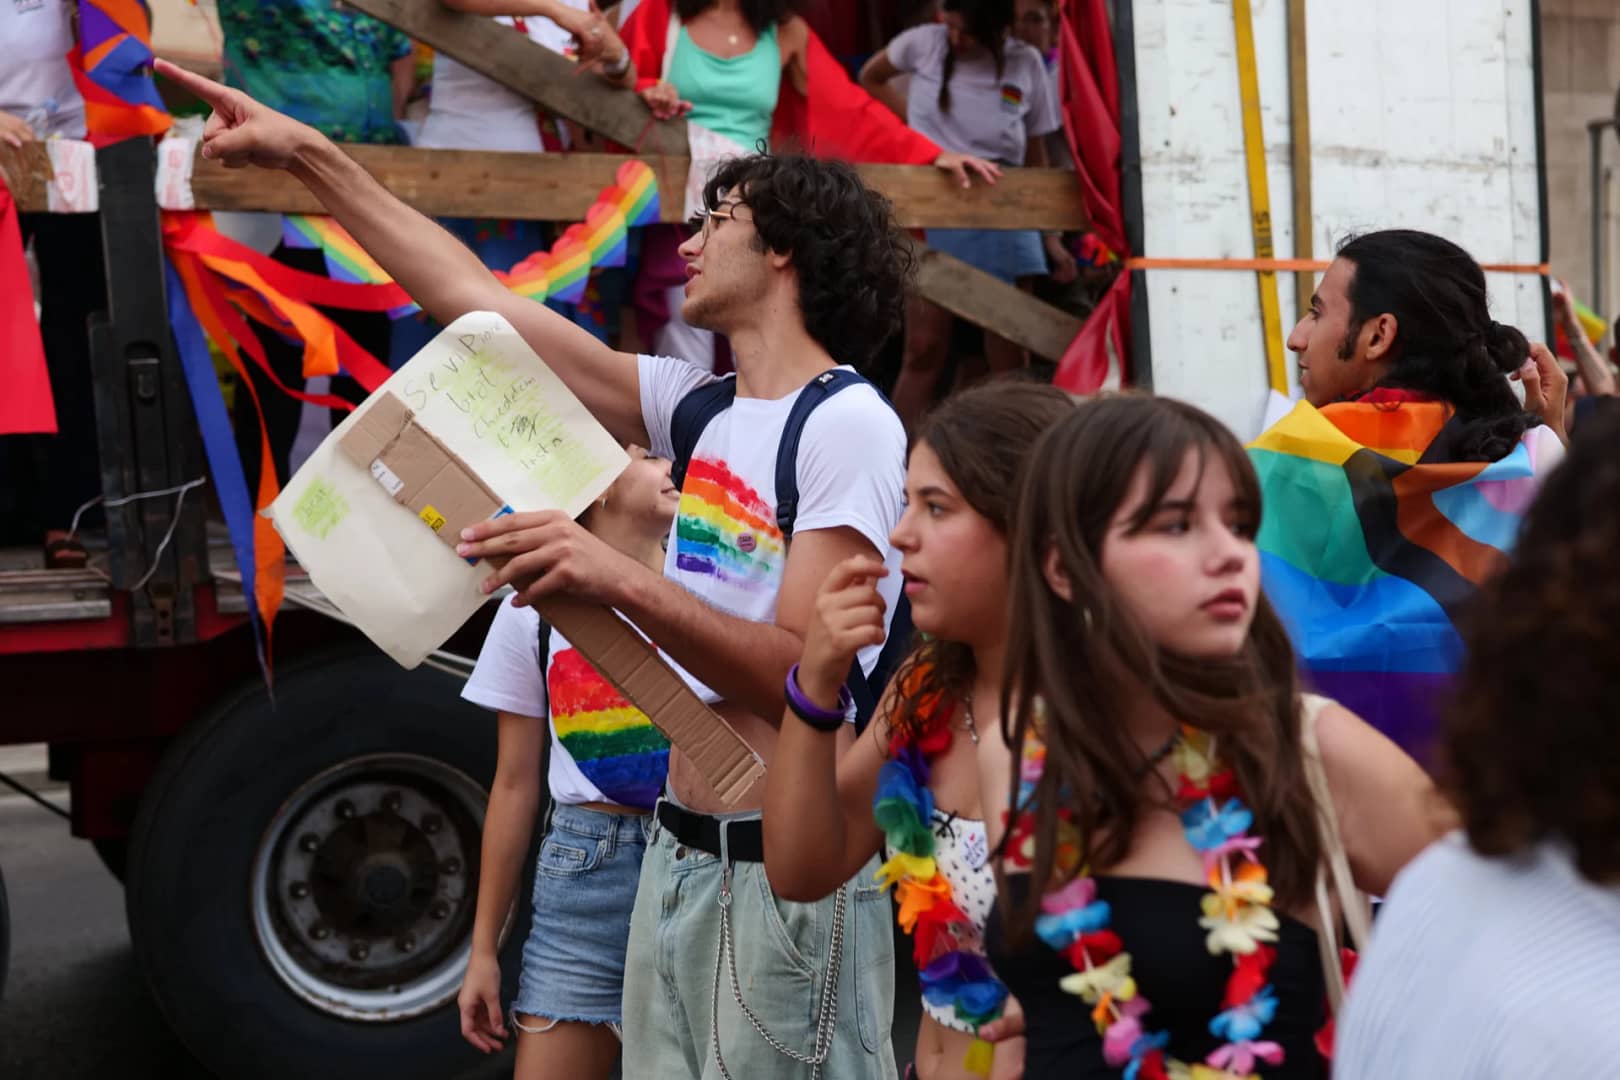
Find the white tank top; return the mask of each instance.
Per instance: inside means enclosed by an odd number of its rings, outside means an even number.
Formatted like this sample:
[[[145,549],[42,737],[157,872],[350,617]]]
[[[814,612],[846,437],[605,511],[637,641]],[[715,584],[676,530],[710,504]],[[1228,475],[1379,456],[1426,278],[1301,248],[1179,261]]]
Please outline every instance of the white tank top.
[[[78,139],[85,137],[84,103],[74,83],[66,55],[75,45],[69,4],[63,0],[0,0],[0,55],[0,109],[31,123],[39,137],[59,136]]]
[[[994,875],[990,865],[986,827],[982,820],[965,819],[936,811],[932,822],[936,840],[935,860],[939,871],[950,885],[952,901],[973,925],[971,931],[958,932],[958,947],[963,951],[983,955],[983,931],[996,895]],[[923,998],[923,1007],[930,1017],[945,1027],[972,1034],[972,1026],[957,1018],[952,1007],[935,1005]],[[898,852],[886,844],[886,855],[891,858]]]
[[[534,102],[441,53],[435,55],[429,111],[416,145],[428,148],[528,152],[543,152]],[[561,54],[571,42],[571,36],[548,17],[530,16],[523,21],[528,38]],[[561,0],[566,6],[587,11],[588,0]],[[510,28],[516,25],[511,16],[496,16],[495,21]]]

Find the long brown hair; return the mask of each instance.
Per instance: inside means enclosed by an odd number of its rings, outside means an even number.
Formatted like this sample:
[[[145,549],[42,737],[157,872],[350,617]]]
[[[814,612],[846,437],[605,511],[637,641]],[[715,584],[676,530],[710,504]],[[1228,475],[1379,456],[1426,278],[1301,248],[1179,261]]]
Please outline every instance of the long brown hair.
[[[1008,532],[1020,471],[1041,434],[1075,409],[1075,398],[1052,386],[1016,378],[991,381],[948,398],[927,415],[918,430],[917,443],[928,445],[967,504],[1003,535]],[[919,736],[934,702],[966,698],[977,671],[970,646],[936,638],[917,642],[895,675],[895,684],[903,689],[888,720],[890,732],[899,731],[909,740]]]
[[[1146,498],[1130,525],[1144,527],[1193,454],[1203,472],[1224,467],[1257,529],[1261,497],[1257,475],[1236,438],[1213,417],[1191,405],[1156,397],[1116,396],[1085,403],[1041,437],[1024,472],[1012,531],[1009,638],[1002,694],[1002,732],[1014,753],[1013,790],[1018,791],[1017,762],[1038,708],[1044,707],[1045,768],[1035,792],[1034,888],[1015,909],[1004,894],[1014,938],[1029,934],[1046,887],[1062,883],[1054,859],[1060,807],[1072,814],[1086,863],[1101,873],[1125,857],[1147,806],[1139,789],[1146,756],[1131,738],[1124,719],[1146,693],[1175,718],[1218,736],[1220,758],[1233,772],[1263,840],[1266,866],[1280,906],[1297,905],[1310,894],[1320,853],[1315,813],[1303,764],[1294,655],[1284,627],[1262,595],[1243,650],[1229,660],[1179,657],[1157,645],[1106,582],[1100,569],[1104,537],[1141,471],[1146,475]],[[1070,601],[1050,589],[1044,567],[1053,551],[1073,589]]]

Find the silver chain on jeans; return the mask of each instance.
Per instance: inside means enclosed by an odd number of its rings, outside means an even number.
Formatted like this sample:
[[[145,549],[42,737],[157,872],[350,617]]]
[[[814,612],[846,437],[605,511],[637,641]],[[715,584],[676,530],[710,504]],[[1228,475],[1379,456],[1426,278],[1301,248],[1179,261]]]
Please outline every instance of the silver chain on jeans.
[[[711,1037],[715,1061],[724,1080],[734,1080],[721,1056],[718,1014],[722,962],[728,966],[733,997],[738,1008],[759,1035],[779,1054],[812,1067],[811,1080],[817,1080],[831,1049],[832,1035],[838,1008],[838,985],[841,966],[847,885],[840,887],[835,897],[829,959],[822,989],[813,1054],[808,1056],[787,1047],[768,1030],[744,1002],[736,969],[729,917],[731,902],[731,863],[723,860],[721,885],[718,901],[720,908],[721,950],[716,959],[711,1008]]]

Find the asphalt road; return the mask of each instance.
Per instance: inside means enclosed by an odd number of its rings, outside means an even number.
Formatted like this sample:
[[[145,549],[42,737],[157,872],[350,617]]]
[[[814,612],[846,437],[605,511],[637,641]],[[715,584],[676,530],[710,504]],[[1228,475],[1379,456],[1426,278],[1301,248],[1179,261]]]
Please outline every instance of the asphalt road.
[[[0,1075],[10,1080],[59,1080],[111,1076],[205,1080],[209,1076],[170,1035],[135,968],[124,917],[122,888],[102,865],[89,844],[70,837],[67,823],[17,795],[0,796],[0,870],[4,870],[11,908],[12,954],[4,999],[0,1001]],[[65,804],[65,791],[49,793],[60,804]]]
[[[9,972],[0,1006],[0,1078],[11,1080],[212,1080],[212,1076],[168,1030],[135,965],[125,918],[122,887],[104,867],[89,843],[71,837],[66,822],[21,796],[0,790],[0,858],[10,903],[12,946]],[[510,1075],[510,1062],[493,1061],[456,1080],[487,1080]],[[65,808],[67,791],[48,788],[41,793]]]
[[[0,794],[0,868],[4,873],[11,906],[12,956],[0,1012],[0,1079],[15,1080],[96,1080],[115,1076],[123,1080],[209,1080],[210,1075],[169,1032],[135,967],[124,914],[122,888],[102,865],[91,846],[70,836],[67,823],[18,795]],[[915,984],[908,972],[898,981],[897,1048],[902,1062],[908,1058],[917,1013]],[[486,1079],[509,1074],[494,1062],[474,1075]],[[66,806],[66,791],[59,789],[44,792],[58,804]]]

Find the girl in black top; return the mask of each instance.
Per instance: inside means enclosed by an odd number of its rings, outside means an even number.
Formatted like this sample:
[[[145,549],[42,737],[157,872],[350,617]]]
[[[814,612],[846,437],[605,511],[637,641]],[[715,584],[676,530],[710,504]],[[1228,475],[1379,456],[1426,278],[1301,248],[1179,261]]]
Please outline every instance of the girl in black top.
[[[1259,590],[1259,483],[1236,438],[1193,406],[1162,399],[1116,397],[1085,404],[1044,435],[1023,475],[1011,543],[1010,631],[996,754],[982,756],[984,806],[1010,809],[988,816],[1003,889],[987,935],[991,960],[1022,1008],[1027,1038],[1026,1077],[1325,1078],[1328,1067],[1313,1045],[1326,1011],[1314,891],[1325,850],[1318,814],[1335,814],[1358,888],[1380,894],[1403,864],[1445,827],[1427,777],[1398,748],[1346,710],[1330,703],[1303,704],[1288,638]],[[1302,717],[1310,714],[1332,806],[1319,806],[1308,781]]]

